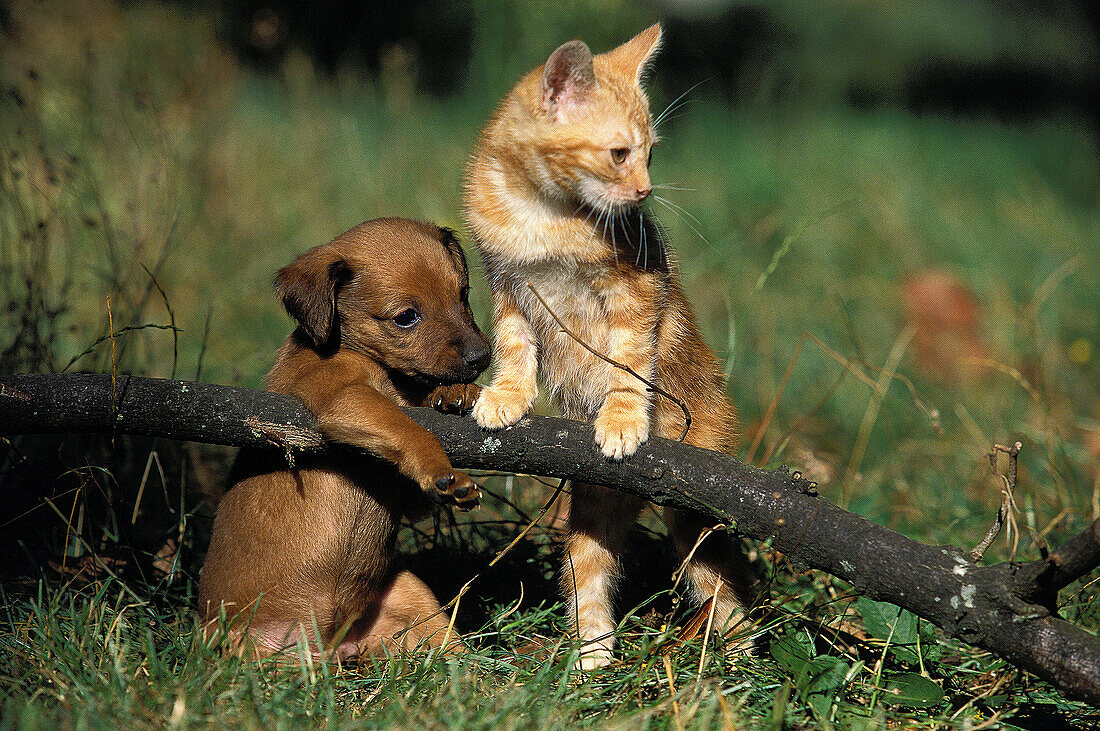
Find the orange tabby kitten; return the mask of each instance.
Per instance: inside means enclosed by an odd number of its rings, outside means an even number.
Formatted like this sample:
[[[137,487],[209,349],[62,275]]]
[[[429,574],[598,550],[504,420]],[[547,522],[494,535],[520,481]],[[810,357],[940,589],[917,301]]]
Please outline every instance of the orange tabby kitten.
[[[517,422],[537,398],[539,371],[555,403],[568,418],[593,422],[597,446],[612,460],[628,458],[652,433],[675,439],[686,423],[678,404],[650,393],[640,380],[592,355],[561,329],[526,284],[530,283],[572,332],[602,354],[636,371],[686,403],[693,417],[686,442],[730,453],[737,442],[737,415],[727,396],[721,365],[702,340],[660,232],[639,205],[652,191],[647,164],[656,138],[641,78],[660,42],[661,28],[655,24],[615,50],[594,57],[582,40],[566,43],[553,52],[544,66],[529,73],[509,93],[481,135],[465,183],[466,214],[486,267],[494,298],[495,370],[492,384],[482,391],[473,413],[480,425],[494,430]],[[576,632],[582,643],[581,668],[589,669],[609,663],[614,642],[612,599],[619,566],[618,553],[644,502],[636,497],[577,482],[572,488],[569,535],[562,578]],[[753,575],[734,537],[722,532],[710,535],[691,555],[688,572],[696,600],[716,598],[715,627],[730,627],[749,601]],[[687,556],[713,518],[667,509],[665,515],[679,550]]]

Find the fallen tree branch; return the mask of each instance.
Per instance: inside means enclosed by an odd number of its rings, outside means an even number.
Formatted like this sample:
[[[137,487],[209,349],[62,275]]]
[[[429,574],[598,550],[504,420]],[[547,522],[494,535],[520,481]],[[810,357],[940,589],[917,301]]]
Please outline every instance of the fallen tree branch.
[[[1054,684],[1064,693],[1100,705],[1100,639],[1056,616],[1057,591],[1100,565],[1100,521],[1042,561],[979,566],[957,547],[923,545],[815,496],[812,484],[796,473],[756,469],[731,457],[654,437],[630,459],[617,465],[604,458],[596,447],[590,425],[549,417],[526,417],[514,426],[490,433],[479,429],[473,419],[444,415],[429,409],[408,409],[409,416],[436,435],[456,466],[580,479],[636,495],[660,504],[705,512],[758,540],[767,540],[796,564],[834,574],[871,597],[899,605],[941,627],[948,634],[992,652]],[[248,447],[273,447],[290,451],[323,449],[324,439],[314,429],[313,415],[296,399],[280,394],[190,382],[93,375],[30,376],[0,376],[0,434],[95,431],[134,434]]]

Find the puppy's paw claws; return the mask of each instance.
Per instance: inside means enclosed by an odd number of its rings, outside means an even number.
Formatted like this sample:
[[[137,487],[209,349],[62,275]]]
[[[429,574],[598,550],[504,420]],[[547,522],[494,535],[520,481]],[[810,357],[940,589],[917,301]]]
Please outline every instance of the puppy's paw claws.
[[[596,420],[594,425],[596,442],[604,456],[616,461],[632,456],[641,444],[645,443],[649,437],[649,430],[648,419],[638,420],[628,419],[616,416],[605,417],[601,414]]]
[[[463,511],[468,511],[479,506],[482,494],[477,484],[472,481],[468,476],[462,473],[463,482],[459,482],[454,489],[453,493],[455,506]]]
[[[469,413],[477,399],[481,388],[476,384],[454,384],[440,386],[429,396],[428,403],[439,412],[463,415]]]
[[[477,506],[481,497],[481,492],[478,486],[465,473],[459,472],[440,476],[435,481],[432,496],[437,502],[454,505],[460,509],[465,511]]]
[[[525,415],[530,406],[530,401],[519,395],[512,392],[488,387],[482,390],[473,407],[472,414],[482,428],[491,429],[498,429],[513,425]]]

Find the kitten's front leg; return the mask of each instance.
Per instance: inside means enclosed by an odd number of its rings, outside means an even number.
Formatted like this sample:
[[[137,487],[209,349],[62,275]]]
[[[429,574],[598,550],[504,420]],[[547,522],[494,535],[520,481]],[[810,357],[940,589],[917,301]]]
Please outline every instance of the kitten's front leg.
[[[650,277],[641,277],[605,293],[605,304],[609,327],[609,346],[607,356],[648,380],[652,380],[655,369],[656,345],[653,338],[655,316],[654,283]],[[632,374],[616,367],[612,372],[607,395],[594,421],[595,439],[603,454],[613,460],[621,460],[632,455],[649,437],[651,396],[645,384]]]
[[[471,412],[481,428],[498,429],[514,424],[527,413],[537,396],[537,340],[532,326],[520,311],[510,292],[494,292],[494,374],[492,384],[482,390]]]

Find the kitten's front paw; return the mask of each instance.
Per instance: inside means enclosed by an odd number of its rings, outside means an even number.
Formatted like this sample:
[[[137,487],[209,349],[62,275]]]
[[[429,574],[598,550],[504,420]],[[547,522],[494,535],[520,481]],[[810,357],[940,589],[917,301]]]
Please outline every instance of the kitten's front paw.
[[[638,415],[619,409],[605,409],[600,412],[594,423],[596,442],[605,456],[617,461],[633,455],[639,446],[649,439],[649,420],[647,414]]]
[[[531,401],[512,391],[496,388],[490,386],[483,389],[474,405],[472,414],[480,427],[488,429],[498,429],[515,424],[524,416],[530,407]]]

